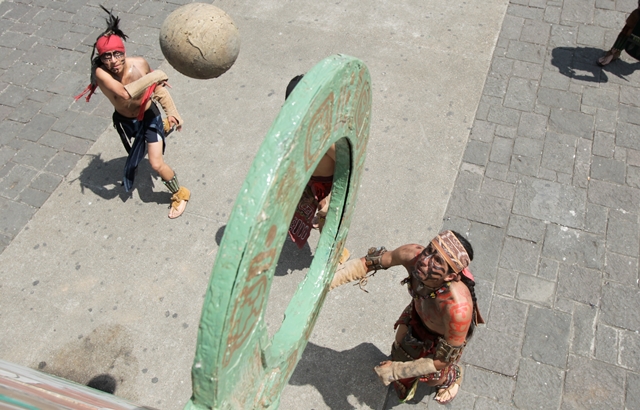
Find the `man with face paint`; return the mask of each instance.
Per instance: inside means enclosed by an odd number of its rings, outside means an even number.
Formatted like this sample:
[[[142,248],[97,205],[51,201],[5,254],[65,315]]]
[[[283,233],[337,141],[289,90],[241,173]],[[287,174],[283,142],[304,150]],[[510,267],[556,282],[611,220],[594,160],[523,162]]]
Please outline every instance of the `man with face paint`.
[[[164,162],[163,156],[165,147],[164,140],[166,134],[174,129],[180,130],[183,122],[171,97],[165,87],[167,78],[166,74],[160,70],[152,71],[146,60],[141,57],[130,57],[126,55],[123,41],[128,37],[118,28],[120,19],[101,6],[109,15],[107,22],[107,30],[97,38],[91,58],[92,64],[91,84],[79,95],[75,97],[76,101],[85,94],[87,102],[98,86],[114,107],[113,123],[128,154],[124,171],[123,184],[127,192],[131,191],[137,167],[148,151],[149,164],[157,172],[172,195],[172,202],[168,217],[177,218],[183,213],[191,194],[188,189],[179,185],[176,174],[170,166]],[[163,120],[155,101],[157,101],[166,113],[167,118]]]
[[[454,231],[442,231],[427,246],[408,244],[389,252],[383,247],[370,249],[365,257],[349,261],[339,267],[331,284],[331,289],[354,280],[364,281],[369,273],[395,266],[404,266],[409,275],[400,283],[406,284],[412,299],[395,324],[396,334],[391,353],[392,360],[383,362],[374,368],[384,385],[393,384],[399,399],[403,402],[412,398],[419,380],[437,388],[435,400],[442,404],[448,403],[457,395],[462,379],[462,368],[458,365],[462,352],[478,323],[484,323],[478,308],[474,290],[475,282],[468,266],[473,257],[473,247],[463,236]]]

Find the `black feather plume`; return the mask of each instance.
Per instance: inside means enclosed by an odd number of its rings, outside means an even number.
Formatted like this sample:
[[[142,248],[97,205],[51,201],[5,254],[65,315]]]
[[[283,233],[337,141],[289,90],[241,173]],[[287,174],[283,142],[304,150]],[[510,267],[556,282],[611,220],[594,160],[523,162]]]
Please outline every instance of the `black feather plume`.
[[[112,11],[106,9],[104,6],[100,5],[101,8],[109,15],[105,20],[107,24],[107,30],[100,36],[105,35],[113,34],[117,35],[126,41],[128,36],[123,33],[119,28],[120,18],[112,14]]]
[[[121,37],[123,41],[127,40],[128,36],[122,32],[123,31],[119,28],[120,18],[112,14],[112,9],[111,11],[107,9],[102,5],[99,6],[109,15],[105,20],[107,24],[107,29],[96,38],[96,42],[94,42],[93,49],[90,57],[91,63],[91,84],[95,86],[96,82],[95,72],[96,68],[102,65],[102,63],[99,58],[100,57],[95,55],[96,51],[96,46],[97,40],[103,36],[114,35]]]

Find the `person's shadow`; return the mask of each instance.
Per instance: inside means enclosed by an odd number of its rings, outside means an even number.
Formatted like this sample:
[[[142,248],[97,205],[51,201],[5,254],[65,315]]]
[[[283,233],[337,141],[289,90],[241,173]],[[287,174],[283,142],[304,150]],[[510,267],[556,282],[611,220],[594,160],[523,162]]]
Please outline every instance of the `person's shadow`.
[[[387,356],[371,343],[362,343],[351,349],[340,352],[314,344],[309,342],[289,381],[290,385],[299,386],[310,385],[316,388],[329,408],[334,409],[348,409],[354,406],[347,400],[352,395],[363,407],[374,408],[379,408],[380,404],[371,399],[376,396],[375,392],[385,388],[372,368],[382,361],[387,360]]]
[[[87,188],[105,200],[109,200],[119,197],[124,203],[132,196],[131,192],[126,192],[122,183],[123,173],[126,157],[116,158],[108,161],[104,161],[99,153],[98,155],[92,155],[90,163],[80,172],[79,178],[81,190],[83,194]],[[171,196],[169,192],[154,192],[153,176],[155,173],[146,159],[139,164],[135,180],[134,187],[138,192],[139,197],[142,202],[146,203],[171,204]]]
[[[597,60],[605,54],[603,50],[591,47],[557,47],[552,50],[552,55],[551,64],[559,69],[560,73],[570,78],[590,82],[605,83],[609,81],[607,73],[614,75],[628,82],[627,77],[640,68],[640,62],[629,63],[619,59],[603,67],[597,66]]]

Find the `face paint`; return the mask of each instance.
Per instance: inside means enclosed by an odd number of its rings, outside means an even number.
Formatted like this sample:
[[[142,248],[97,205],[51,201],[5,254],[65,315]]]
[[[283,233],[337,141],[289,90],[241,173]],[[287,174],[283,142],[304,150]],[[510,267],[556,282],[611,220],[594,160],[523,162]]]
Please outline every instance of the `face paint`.
[[[448,271],[448,266],[443,257],[430,245],[424,249],[416,263],[412,272],[412,275],[421,282],[426,282],[425,285],[430,287],[437,286],[442,282]]]
[[[100,58],[103,63],[106,63],[111,60],[119,60],[123,58],[124,58],[125,54],[122,52],[118,51],[114,51],[112,52],[108,52],[100,55]]]

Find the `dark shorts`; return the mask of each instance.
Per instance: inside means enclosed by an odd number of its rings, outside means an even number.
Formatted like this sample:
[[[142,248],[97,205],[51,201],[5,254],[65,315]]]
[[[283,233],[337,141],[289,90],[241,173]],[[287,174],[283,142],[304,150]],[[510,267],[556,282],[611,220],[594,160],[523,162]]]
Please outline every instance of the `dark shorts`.
[[[135,118],[126,117],[117,112],[113,113],[113,124],[121,138],[127,152],[130,152],[133,141],[140,133],[144,138],[145,142],[150,143],[164,141],[164,131],[160,111],[153,102],[150,107],[144,114],[143,120],[139,121]]]
[[[145,112],[142,120],[126,117],[117,112],[113,113],[113,124],[117,131],[128,154],[127,160],[125,164],[123,183],[128,193],[132,188],[136,170],[140,162],[144,157],[146,153],[146,143],[153,143],[164,141],[164,134],[162,118],[158,108],[153,102],[149,109]],[[164,152],[164,143],[163,145],[163,154]]]

